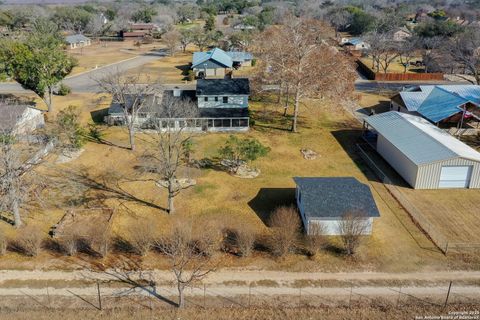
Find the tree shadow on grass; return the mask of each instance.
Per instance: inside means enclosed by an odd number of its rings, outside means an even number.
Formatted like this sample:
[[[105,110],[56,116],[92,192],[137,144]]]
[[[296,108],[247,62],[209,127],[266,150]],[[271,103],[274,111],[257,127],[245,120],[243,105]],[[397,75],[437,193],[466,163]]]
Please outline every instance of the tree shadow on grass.
[[[94,176],[90,174],[88,168],[83,168],[78,170],[64,170],[55,177],[54,178],[59,179],[65,185],[64,189],[73,188],[73,192],[78,195],[79,192],[87,193],[92,190],[101,192],[90,197],[86,196],[82,197],[89,201],[104,202],[107,200],[113,199],[125,202],[133,202],[148,207],[165,211],[168,209],[139,197],[124,189],[121,184],[123,182],[131,182],[118,176],[118,173],[112,172],[107,172],[101,175]]]
[[[295,205],[295,188],[261,188],[257,194],[253,199],[248,202],[248,204],[257,215],[261,219],[263,223],[267,224],[273,211],[278,207],[283,206],[290,206]]]

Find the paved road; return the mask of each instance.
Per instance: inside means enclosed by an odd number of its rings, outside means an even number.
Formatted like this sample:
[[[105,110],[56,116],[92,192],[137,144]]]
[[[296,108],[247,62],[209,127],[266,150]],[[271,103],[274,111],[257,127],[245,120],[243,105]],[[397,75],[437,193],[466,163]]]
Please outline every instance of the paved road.
[[[166,55],[164,51],[157,52],[152,52],[119,62],[86,72],[81,74],[68,77],[62,82],[72,88],[72,92],[82,93],[89,92],[98,92],[99,90],[98,86],[95,80],[103,75],[111,73],[120,72],[136,68],[158,59]],[[0,83],[0,92],[5,93],[15,93],[28,92],[17,83]]]

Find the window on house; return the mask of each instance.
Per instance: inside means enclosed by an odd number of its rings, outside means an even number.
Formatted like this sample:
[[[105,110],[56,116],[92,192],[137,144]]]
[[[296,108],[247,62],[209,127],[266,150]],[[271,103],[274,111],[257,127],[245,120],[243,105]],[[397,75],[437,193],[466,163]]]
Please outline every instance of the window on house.
[[[208,102],[208,97],[204,97],[204,101],[207,102]]]
[[[215,102],[218,102],[218,97],[215,97]]]
[[[228,103],[228,97],[223,97],[223,103]]]

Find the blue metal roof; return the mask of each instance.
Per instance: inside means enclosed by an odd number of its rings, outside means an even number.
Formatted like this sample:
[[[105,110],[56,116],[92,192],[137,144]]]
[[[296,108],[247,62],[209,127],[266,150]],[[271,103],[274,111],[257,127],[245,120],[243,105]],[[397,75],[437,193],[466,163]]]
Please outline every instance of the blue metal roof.
[[[348,40],[345,44],[350,44],[355,45],[360,44],[364,41],[362,39],[358,38],[352,38]]]
[[[461,111],[461,106],[468,102],[480,106],[480,86],[476,85],[424,85],[417,87],[414,92],[410,89],[400,92],[400,95],[408,111],[416,111],[427,119],[435,123],[447,118]]]
[[[213,60],[227,68],[231,68],[233,64],[232,58],[224,51],[223,50],[218,48],[214,48],[213,50],[205,52],[194,52],[193,56],[192,67],[193,68],[194,68],[209,60]]]
[[[427,119],[435,123],[447,118],[462,111],[461,106],[469,102],[469,100],[463,98],[457,94],[452,92],[447,91],[437,86],[433,88],[433,89],[417,110],[417,112],[423,116]]]

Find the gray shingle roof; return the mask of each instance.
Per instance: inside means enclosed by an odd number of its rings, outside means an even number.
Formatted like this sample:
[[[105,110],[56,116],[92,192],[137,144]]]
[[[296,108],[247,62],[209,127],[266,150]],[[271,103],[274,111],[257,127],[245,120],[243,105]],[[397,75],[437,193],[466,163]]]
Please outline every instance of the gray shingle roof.
[[[361,183],[356,179],[352,177],[294,177],[294,180],[301,193],[301,200],[306,217],[315,218],[338,218],[349,211],[359,211],[363,213],[368,217],[379,217],[380,215],[369,187],[365,184]]]
[[[78,43],[85,42],[91,39],[81,34],[77,34],[75,35],[66,36],[65,39],[68,44]]]
[[[197,95],[214,95],[218,96],[227,95],[250,95],[249,79],[245,78],[234,78],[232,79],[201,79],[197,80]]]
[[[10,131],[14,129],[17,123],[22,117],[25,111],[29,106],[20,104],[11,104],[0,102],[0,131]]]

